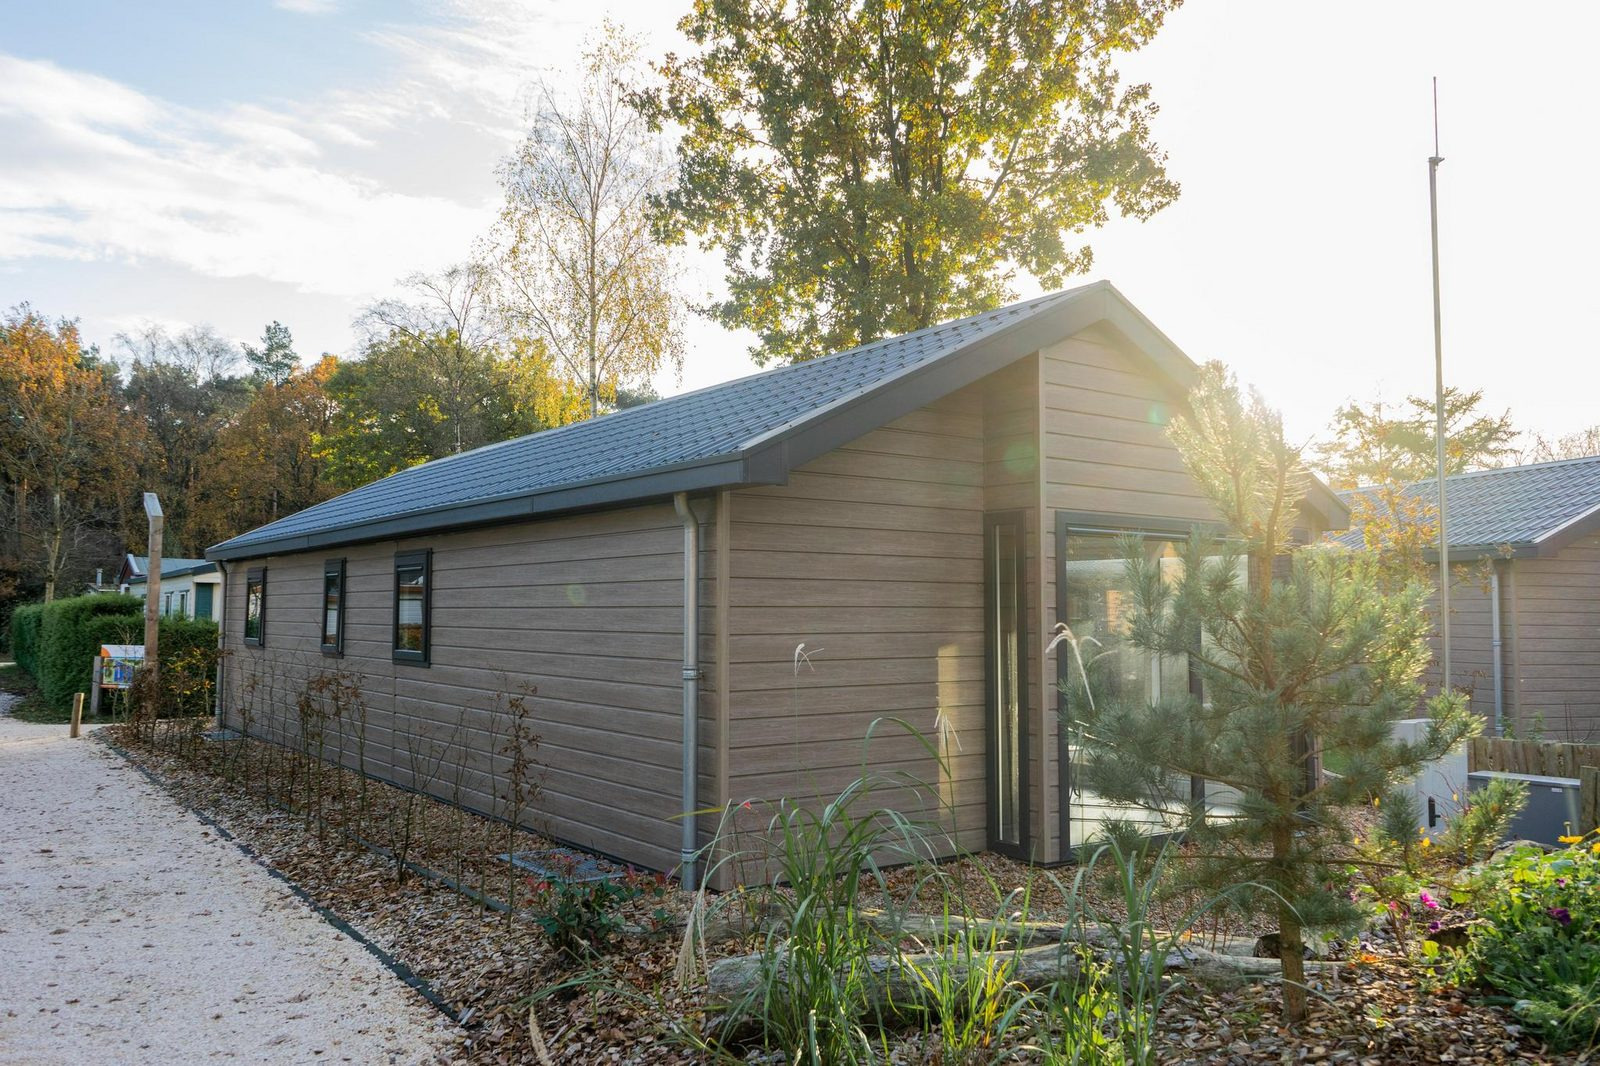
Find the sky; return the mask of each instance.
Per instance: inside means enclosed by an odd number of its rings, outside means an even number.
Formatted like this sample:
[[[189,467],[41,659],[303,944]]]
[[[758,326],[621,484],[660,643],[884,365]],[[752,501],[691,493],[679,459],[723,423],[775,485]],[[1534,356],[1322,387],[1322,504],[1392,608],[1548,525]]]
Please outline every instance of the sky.
[[[1091,279],[1109,279],[1195,360],[1222,359],[1284,411],[1291,434],[1310,440],[1344,401],[1432,393],[1433,353],[1426,160],[1433,148],[1430,78],[1439,78],[1440,212],[1446,376],[1529,430],[1555,436],[1600,422],[1599,199],[1591,191],[1600,153],[1594,132],[1600,73],[1590,51],[1600,32],[1600,3],[1560,0],[1534,8],[1475,2],[1188,0],[1148,48],[1121,61],[1126,80],[1149,82],[1162,109],[1154,129],[1183,195],[1150,222],[1118,221],[1086,237],[1096,250]],[[643,36],[650,55],[686,48],[674,25],[686,2],[471,0],[426,4],[371,0],[61,3],[13,5],[0,25],[0,308],[26,301],[43,314],[78,318],[85,337],[109,350],[118,331],[208,323],[237,341],[253,341],[271,319],[290,326],[302,356],[352,350],[356,312],[410,274],[465,259],[499,205],[493,168],[517,141],[532,82],[560,78],[586,36],[606,17]],[[682,374],[657,381],[665,394],[751,373],[747,338],[695,320]],[[689,261],[690,296],[717,288],[716,260],[700,255]]]

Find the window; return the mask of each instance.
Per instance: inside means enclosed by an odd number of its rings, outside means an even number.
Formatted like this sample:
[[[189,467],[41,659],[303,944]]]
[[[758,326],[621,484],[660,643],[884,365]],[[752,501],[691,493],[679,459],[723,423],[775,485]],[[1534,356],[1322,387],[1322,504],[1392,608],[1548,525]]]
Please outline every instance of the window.
[[[395,557],[395,598],[393,628],[393,660],[427,664],[429,660],[430,588],[431,551],[397,553]]]
[[[186,590],[180,591],[177,595],[177,612],[180,616],[187,617],[188,610],[187,603],[187,598],[188,594]]]
[[[162,615],[170,615],[172,612],[172,607],[173,593],[167,592],[163,594],[163,604],[161,610]]]
[[[245,644],[258,645],[264,644],[264,627],[266,584],[266,569],[251,569],[247,574],[246,581],[245,604],[243,637]]]
[[[1135,806],[1111,803],[1085,787],[1081,777],[1084,755],[1076,739],[1081,732],[1092,729],[1099,711],[1121,704],[1170,705],[1177,716],[1195,687],[1188,655],[1156,655],[1133,646],[1128,640],[1134,605],[1125,562],[1129,551],[1138,552],[1169,583],[1181,579],[1189,533],[1176,524],[1143,529],[1116,529],[1108,525],[1070,524],[1064,517],[1058,521],[1058,619],[1070,629],[1073,640],[1058,647],[1057,664],[1068,749],[1061,766],[1065,774],[1064,833],[1073,848],[1089,843],[1101,836],[1107,818],[1142,823],[1155,832],[1174,827],[1183,807],[1203,795],[1201,782],[1169,776],[1153,786],[1146,800]]]
[[[343,632],[345,577],[345,559],[326,560],[324,567],[321,632],[321,650],[329,655],[341,655],[343,648]]]

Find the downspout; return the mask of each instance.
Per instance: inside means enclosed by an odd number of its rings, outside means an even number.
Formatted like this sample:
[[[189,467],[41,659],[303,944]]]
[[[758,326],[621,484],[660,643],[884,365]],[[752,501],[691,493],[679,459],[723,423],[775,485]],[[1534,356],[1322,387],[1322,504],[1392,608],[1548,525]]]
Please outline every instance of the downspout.
[[[1491,564],[1490,582],[1491,616],[1492,675],[1494,705],[1493,735],[1497,737],[1504,736],[1504,692],[1502,624],[1501,620],[1502,606],[1501,561],[1496,561]]]
[[[681,492],[674,495],[674,507],[684,527],[684,598],[682,683],[683,695],[682,728],[682,839],[680,853],[680,883],[685,890],[692,891],[696,888],[697,823],[695,813],[698,807],[697,787],[698,773],[699,633],[699,523],[690,506],[687,493]]]
[[[214,728],[220,733],[225,728],[224,713],[225,700],[226,628],[225,610],[227,599],[227,585],[228,575],[226,563],[218,559],[216,563],[221,580],[218,594],[220,602],[214,603],[212,607],[213,617],[218,620],[218,655],[216,669],[215,721]]]

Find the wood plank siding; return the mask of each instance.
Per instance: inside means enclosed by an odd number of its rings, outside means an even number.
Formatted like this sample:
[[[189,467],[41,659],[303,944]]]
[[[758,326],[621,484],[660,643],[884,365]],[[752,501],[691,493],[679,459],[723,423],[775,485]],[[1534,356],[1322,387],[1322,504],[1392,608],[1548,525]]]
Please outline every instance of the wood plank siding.
[[[872,769],[924,781],[940,803],[921,804],[908,790],[880,791],[873,801],[932,816],[948,804],[962,848],[985,846],[982,520],[985,503],[984,405],[982,388],[976,385],[867,434],[793,472],[788,485],[736,490],[729,506],[729,795],[734,801],[831,798],[860,775],[865,738],[875,719],[901,717],[941,750],[948,773],[902,728],[884,726],[869,746]],[[796,665],[796,648],[803,643],[807,659]]]
[[[1582,743],[1600,742],[1600,536],[1588,536],[1573,542],[1549,557],[1514,559],[1510,564],[1511,588],[1504,592],[1514,621],[1515,643],[1507,657],[1508,701],[1515,704],[1514,722],[1521,736],[1542,728],[1545,739]]]
[[[333,732],[325,753],[379,776],[496,814],[505,812],[509,757],[501,752],[512,729],[505,699],[528,685],[536,690],[529,701],[544,795],[527,824],[571,843],[662,870],[677,865],[680,798],[683,526],[667,504],[256,560],[229,568],[224,709],[229,725],[291,745],[298,743],[297,701],[310,679],[335,670],[358,675],[367,706],[365,751],[358,754],[353,724]],[[396,552],[432,548],[431,665],[392,662],[393,560]],[[700,736],[701,803],[717,804],[717,736],[715,522],[703,525],[702,656],[706,666]],[[341,557],[347,562],[345,655],[326,658],[318,648],[323,561]],[[267,567],[265,645],[247,647],[241,640],[245,569]]]
[[[1217,514],[1188,475],[1166,431],[1167,423],[1185,406],[1182,392],[1107,337],[1090,331],[1045,349],[1041,354],[1043,399],[1042,494],[1047,517],[1041,563],[1045,632],[1051,632],[1057,621],[1058,568],[1055,515],[1100,515],[1116,528],[1138,528],[1142,520],[1214,522]],[[1043,661],[1038,683],[1048,697],[1044,723],[1048,761],[1041,766],[1048,807],[1057,817],[1066,798],[1060,794],[1056,652]],[[1050,861],[1062,859],[1060,831],[1052,823],[1043,856]]]

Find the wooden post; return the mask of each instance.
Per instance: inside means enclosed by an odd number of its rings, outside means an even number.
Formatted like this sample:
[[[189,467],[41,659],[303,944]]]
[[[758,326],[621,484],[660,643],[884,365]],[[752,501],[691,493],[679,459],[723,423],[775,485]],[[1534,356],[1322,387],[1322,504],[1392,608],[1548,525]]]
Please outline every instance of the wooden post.
[[[102,656],[96,655],[93,661],[93,670],[90,694],[90,717],[98,717],[101,697],[101,685],[103,678],[104,661]]]
[[[150,709],[152,722],[158,711],[156,704],[159,666],[160,576],[164,516],[158,496],[152,492],[145,492],[143,496],[144,506],[149,522],[148,542],[149,562],[147,571],[144,646],[144,659],[140,671],[149,673],[144,684],[151,704]]]
[[[84,698],[84,694],[80,692],[74,694],[74,699],[69,734],[70,739],[80,737],[80,731]]]
[[[1580,824],[1572,829],[1573,833],[1586,834],[1600,827],[1600,767],[1585,766],[1580,768]]]

